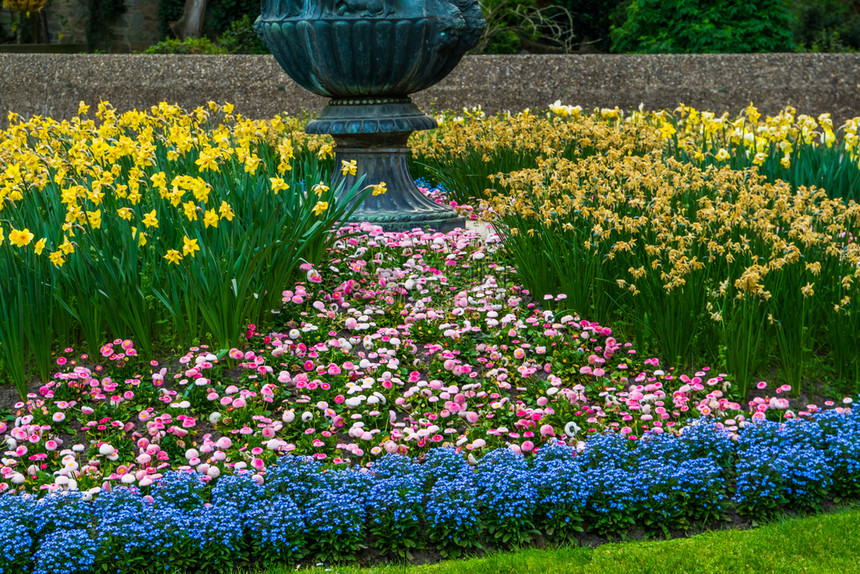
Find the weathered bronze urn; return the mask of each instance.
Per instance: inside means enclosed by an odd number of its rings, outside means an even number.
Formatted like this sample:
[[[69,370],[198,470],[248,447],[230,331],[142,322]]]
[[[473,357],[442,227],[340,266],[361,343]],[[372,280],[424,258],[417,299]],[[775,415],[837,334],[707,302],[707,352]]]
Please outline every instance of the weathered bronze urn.
[[[409,151],[407,140],[412,131],[437,127],[436,121],[424,114],[409,98],[409,94],[425,89],[440,81],[455,67],[466,51],[477,44],[486,25],[476,0],[262,0],[262,13],[255,23],[255,30],[281,66],[294,81],[309,91],[332,99],[318,118],[307,125],[306,132],[314,134],[331,134],[335,142],[336,177],[347,189],[364,175],[364,185],[386,184],[387,193],[368,197],[352,216],[352,221],[368,221],[389,230],[403,230],[427,226],[441,231],[463,225],[463,219],[450,209],[426,198],[416,187],[407,165]],[[357,163],[357,175],[340,176],[341,161]]]

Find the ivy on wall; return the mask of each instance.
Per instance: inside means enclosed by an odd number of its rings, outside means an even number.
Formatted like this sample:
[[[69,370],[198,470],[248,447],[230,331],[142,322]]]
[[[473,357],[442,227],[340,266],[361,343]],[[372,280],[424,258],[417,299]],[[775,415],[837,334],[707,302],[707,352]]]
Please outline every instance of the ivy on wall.
[[[113,38],[114,26],[118,17],[127,11],[125,0],[87,0],[89,13],[86,35],[87,46],[90,51],[109,49]]]

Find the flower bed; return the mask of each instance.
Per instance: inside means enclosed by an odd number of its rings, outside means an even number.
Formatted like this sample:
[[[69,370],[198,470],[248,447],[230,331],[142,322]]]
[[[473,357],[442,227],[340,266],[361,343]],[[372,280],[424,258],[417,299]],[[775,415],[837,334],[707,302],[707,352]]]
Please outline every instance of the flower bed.
[[[193,469],[215,479],[226,471],[248,468],[262,474],[283,453],[308,455],[338,465],[365,464],[387,452],[418,456],[434,446],[452,446],[476,455],[503,446],[526,454],[555,438],[575,445],[609,428],[633,440],[648,434],[677,433],[691,420],[709,416],[735,436],[751,419],[807,417],[834,403],[791,406],[784,386],[745,405],[730,398],[731,386],[724,376],[707,369],[688,374],[661,370],[658,358],[640,358],[631,343],[616,340],[608,327],[540,308],[516,282],[517,273],[499,261],[495,234],[482,241],[476,232],[428,233],[385,233],[368,226],[360,236],[348,227],[333,246],[328,269],[302,264],[308,279],[283,292],[283,307],[272,314],[268,332],[248,326],[245,348],[214,352],[203,345],[165,363],[141,361],[130,339],[103,345],[99,357],[73,354],[71,347],[59,356],[53,378],[15,406],[14,425],[0,424],[9,448],[0,467],[0,488],[36,491],[73,488],[88,491],[116,483],[148,487],[168,469]]]
[[[563,540],[584,529],[603,535],[618,535],[634,527],[662,533],[721,518],[731,509],[759,518],[785,508],[815,508],[826,499],[857,497],[860,472],[860,421],[849,406],[789,408],[783,387],[744,406],[727,398],[729,382],[706,369],[690,375],[662,371],[657,358],[639,358],[631,344],[616,341],[607,327],[541,309],[516,282],[516,273],[500,262],[496,236],[482,241],[476,232],[386,234],[365,226],[362,235],[347,232],[334,244],[329,268],[305,266],[306,280],[283,293],[284,305],[272,318],[284,328],[263,333],[249,326],[246,350],[232,349],[222,357],[201,346],[167,364],[143,363],[128,340],[105,345],[98,359],[64,352],[52,379],[18,405],[14,426],[2,425],[9,449],[2,460],[3,517],[19,551],[7,554],[7,571],[19,571],[32,555],[33,572],[50,572],[61,559],[85,572],[107,562],[136,573],[164,565],[226,569],[251,558],[264,563],[349,559],[368,543],[389,556],[434,546],[452,557],[486,543],[499,546],[528,542],[536,532]]]
[[[495,548],[530,542],[538,532],[555,541],[571,540],[585,529],[601,535],[620,535],[635,527],[661,534],[722,520],[732,509],[760,520],[784,509],[815,509],[830,497],[856,498],[860,492],[860,417],[853,413],[832,411],[810,419],[778,423],[765,421],[745,427],[736,443],[714,423],[703,420],[687,426],[681,435],[652,435],[634,442],[615,432],[591,437],[581,450],[553,442],[527,458],[508,449],[489,450],[473,467],[453,448],[432,449],[418,461],[388,453],[368,468],[332,470],[311,457],[281,456],[264,476],[247,471],[209,481],[207,475],[189,471],[171,471],[146,490],[122,486],[108,490],[91,500],[84,492],[56,492],[39,499],[28,494],[0,496],[0,519],[5,537],[0,572],[81,573],[110,569],[115,572],[155,572],[184,567],[189,571],[228,572],[240,564],[267,566],[308,560],[329,562],[354,559],[361,549],[371,546],[386,556],[409,557],[414,550],[436,547],[446,556],[456,556],[487,544]]]
[[[28,361],[11,350],[26,347],[45,378],[25,389],[0,426],[6,446],[0,463],[0,517],[9,525],[5,571],[52,572],[61,562],[81,571],[110,565],[131,572],[177,567],[225,570],[252,558],[259,563],[349,559],[368,543],[387,556],[430,546],[454,556],[484,542],[497,547],[527,542],[536,533],[565,540],[583,528],[602,535],[619,535],[634,527],[662,533],[722,518],[731,510],[757,518],[788,508],[816,509],[824,500],[857,498],[860,476],[857,416],[851,398],[790,399],[791,386],[759,383],[750,395],[738,393],[734,378],[705,366],[685,372],[662,364],[602,324],[579,317],[565,294],[530,294],[510,236],[504,246],[492,229],[387,233],[363,223],[327,235],[328,224],[346,211],[318,177],[320,157],[331,151],[305,142],[297,160],[283,123],[271,126],[238,120],[232,128],[212,127],[235,147],[211,147],[205,110],[194,119],[167,107],[151,117],[114,118],[104,105],[102,128],[79,121],[76,128],[35,123],[6,135],[4,189],[13,193],[8,245],[0,246],[2,264],[32,283],[3,283],[0,311],[33,319],[22,341],[10,328],[1,342],[6,362],[16,358],[20,376]],[[105,168],[104,153],[114,154],[123,178],[144,165],[151,185],[133,202]],[[66,197],[52,197],[59,171],[85,179]],[[52,348],[48,332],[59,338],[70,323],[67,313],[85,322],[65,331],[80,342]],[[300,237],[289,235],[280,218],[291,209],[302,218]],[[177,354],[162,349],[210,333],[215,347],[198,343]],[[125,328],[146,340],[118,338],[90,348],[107,326],[115,337]],[[22,169],[11,148],[41,137]],[[67,146],[60,168],[51,164],[46,141]],[[281,204],[288,171],[293,187],[306,190]],[[240,281],[223,281],[231,273],[243,273],[238,262],[258,265]],[[241,178],[234,189],[222,181],[218,165]],[[100,140],[99,129],[115,129],[115,140]],[[147,242],[126,215],[150,230]],[[280,162],[272,179],[260,167]],[[234,323],[249,312],[258,325]],[[46,304],[25,306],[33,292]],[[140,140],[123,140],[138,126]],[[619,138],[638,150],[629,133]],[[115,256],[132,250],[140,259]],[[457,207],[474,221],[472,208]],[[227,203],[243,193],[249,201]],[[425,191],[442,202],[440,190]]]

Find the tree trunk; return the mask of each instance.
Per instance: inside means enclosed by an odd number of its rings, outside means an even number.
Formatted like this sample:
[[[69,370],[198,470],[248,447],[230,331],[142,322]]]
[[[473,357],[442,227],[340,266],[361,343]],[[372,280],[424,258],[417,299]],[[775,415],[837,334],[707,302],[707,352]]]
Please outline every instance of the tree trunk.
[[[186,0],[182,17],[177,21],[169,23],[169,27],[177,37],[181,40],[191,37],[196,38],[201,35],[204,18],[207,4],[207,0]]]

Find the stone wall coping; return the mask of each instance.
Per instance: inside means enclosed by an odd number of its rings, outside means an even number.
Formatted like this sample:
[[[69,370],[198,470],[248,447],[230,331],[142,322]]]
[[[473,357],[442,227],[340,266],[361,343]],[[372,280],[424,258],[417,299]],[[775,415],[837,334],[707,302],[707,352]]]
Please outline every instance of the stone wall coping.
[[[412,97],[426,112],[480,106],[487,113],[545,108],[555,100],[589,109],[600,107],[674,109],[681,103],[705,110],[736,113],[753,101],[764,114],[774,115],[789,104],[808,116],[828,112],[837,124],[860,114],[860,54],[586,55],[492,55],[467,56],[443,82]],[[236,112],[255,120],[279,113],[294,115],[318,113],[327,101],[304,90],[289,79],[270,55],[19,54],[0,54],[0,120],[6,125],[6,113],[12,111],[24,117],[49,116],[59,120],[74,117],[81,99],[91,105],[108,100],[117,110],[144,109],[163,101],[191,109],[210,101],[234,103]]]

